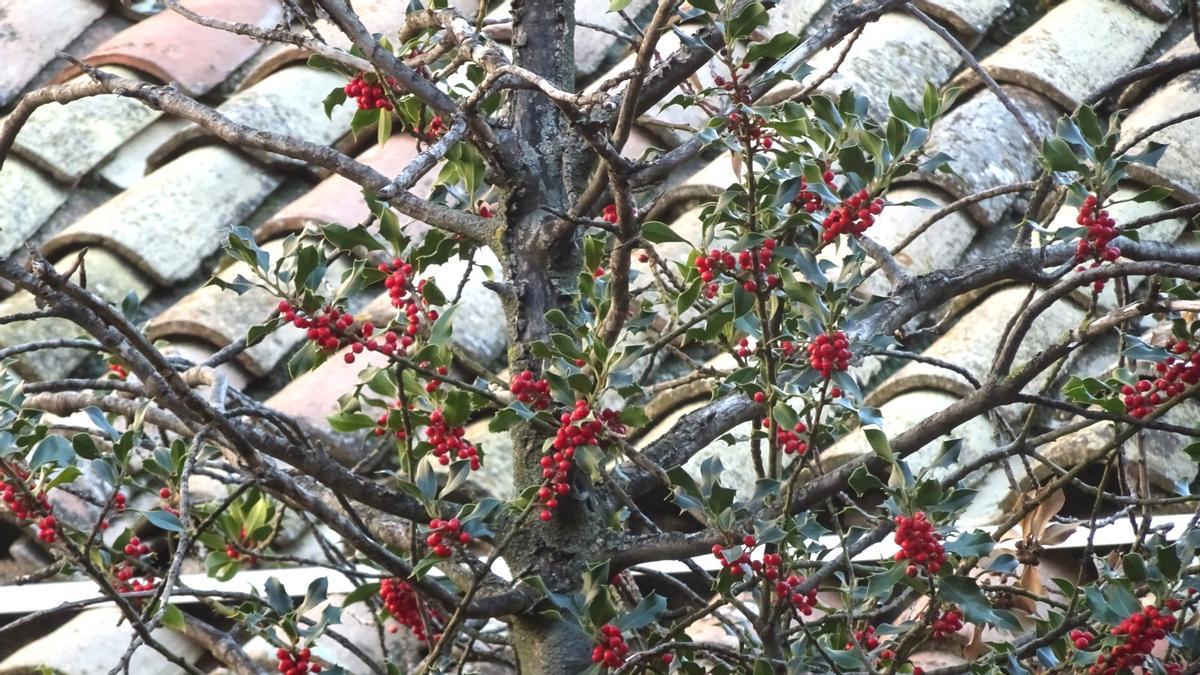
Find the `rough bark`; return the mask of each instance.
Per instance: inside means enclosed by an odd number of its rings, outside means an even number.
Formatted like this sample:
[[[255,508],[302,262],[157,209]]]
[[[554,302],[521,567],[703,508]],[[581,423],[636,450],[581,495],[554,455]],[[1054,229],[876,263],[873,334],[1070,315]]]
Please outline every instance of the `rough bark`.
[[[567,212],[584,176],[583,167],[570,164],[582,143],[561,111],[538,90],[516,92],[512,109],[512,147],[516,148],[521,173],[506,186],[504,224],[494,242],[511,285],[500,290],[506,310],[510,368],[515,372],[533,364],[530,345],[549,336],[545,312],[557,308],[571,313],[571,299],[577,289],[576,275],[581,267],[581,253],[575,227],[565,227],[551,212]],[[517,536],[511,548],[510,568],[541,576],[553,592],[577,592],[585,562],[582,552],[590,550],[599,519],[586,502],[565,498],[552,522],[526,528]],[[514,65],[530,70],[565,91],[574,91],[574,1],[527,0],[513,3]],[[534,675],[582,671],[589,665],[590,640],[576,624],[533,616],[514,619],[513,640],[523,673]],[[544,435],[528,425],[513,430],[514,491],[518,493],[541,482],[540,456]],[[587,497],[586,487],[578,485],[575,494]]]

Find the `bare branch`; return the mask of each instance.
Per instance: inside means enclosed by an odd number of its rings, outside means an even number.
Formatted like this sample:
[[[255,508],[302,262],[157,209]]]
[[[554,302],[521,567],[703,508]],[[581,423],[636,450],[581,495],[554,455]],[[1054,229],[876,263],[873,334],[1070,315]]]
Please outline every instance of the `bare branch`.
[[[252,24],[228,21],[199,14],[184,6],[177,0],[162,0],[167,7],[192,22],[207,27],[253,38],[261,41],[291,44],[357,71],[371,71],[371,62],[333,47],[320,40],[279,27],[271,28],[262,28]]]
[[[1019,109],[968,49],[946,29],[918,8],[907,2],[904,6],[905,11],[917,19],[953,48],[977,75],[1014,118],[1030,142],[1036,147],[1040,146],[1041,138]]]

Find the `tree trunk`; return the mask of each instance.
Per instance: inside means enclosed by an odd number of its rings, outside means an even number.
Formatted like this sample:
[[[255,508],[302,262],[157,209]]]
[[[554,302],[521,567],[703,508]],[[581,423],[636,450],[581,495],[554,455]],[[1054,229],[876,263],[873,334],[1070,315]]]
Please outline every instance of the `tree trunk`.
[[[511,144],[519,152],[521,175],[498,177],[506,186],[503,211],[504,223],[495,243],[509,286],[504,293],[511,370],[516,373],[535,363],[530,350],[532,343],[546,339],[550,332],[544,316],[552,308],[572,313],[581,263],[580,241],[574,229],[552,214],[567,211],[586,174],[571,162],[580,158],[582,145],[563,114],[543,95],[531,90],[517,91],[512,108]],[[506,555],[513,572],[540,576],[553,592],[569,594],[579,590],[588,551],[594,544],[600,519],[587,502],[566,497],[547,524],[535,521],[516,536]],[[574,2],[570,0],[517,0],[512,4],[514,63],[541,75],[563,90],[574,90]],[[523,673],[544,675],[580,672],[590,666],[591,639],[573,622],[536,615],[513,618],[512,637]],[[525,424],[512,429],[514,480],[517,493],[543,482],[540,463],[545,435]],[[574,493],[586,497],[586,485]]]

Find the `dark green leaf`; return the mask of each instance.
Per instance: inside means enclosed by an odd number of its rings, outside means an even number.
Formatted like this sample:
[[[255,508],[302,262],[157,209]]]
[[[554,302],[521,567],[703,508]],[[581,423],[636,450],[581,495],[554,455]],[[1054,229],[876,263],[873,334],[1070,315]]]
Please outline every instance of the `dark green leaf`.
[[[292,600],[283,585],[277,578],[272,576],[265,583],[265,588],[267,595],[268,604],[275,613],[281,616],[285,615],[292,611]]]
[[[49,435],[38,443],[28,461],[31,470],[36,469],[50,463],[60,467],[68,466],[75,460],[76,454],[71,442],[61,436],[55,435]]]
[[[1043,142],[1042,150],[1043,164],[1052,171],[1060,172],[1077,171],[1082,167],[1069,145],[1061,138],[1056,136],[1046,138]]]
[[[185,531],[182,523],[177,516],[166,511],[161,510],[147,511],[143,514],[149,522],[160,529],[167,531],[181,533]]]
[[[643,225],[641,236],[645,240],[656,244],[670,242],[674,242],[689,243],[681,236],[664,223],[657,221],[648,221]]]

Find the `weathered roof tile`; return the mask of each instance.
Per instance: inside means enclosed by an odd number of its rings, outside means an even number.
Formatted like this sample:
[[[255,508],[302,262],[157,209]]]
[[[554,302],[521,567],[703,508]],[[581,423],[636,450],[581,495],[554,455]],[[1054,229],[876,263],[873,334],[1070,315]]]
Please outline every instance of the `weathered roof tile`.
[[[0,255],[8,256],[22,245],[67,199],[67,192],[18,157],[8,157],[0,170],[0,204],[5,205],[0,210]]]
[[[115,95],[102,95],[85,98],[65,104],[51,103],[36,110],[23,127],[13,149],[63,182],[74,183],[114,151],[148,125],[161,114],[138,101]],[[108,67],[109,72],[126,77],[137,77],[134,73],[121,68]]]
[[[105,3],[100,0],[58,0],[51,11],[44,4],[25,0],[0,0],[0,70],[0,106],[6,105],[18,95],[32,78],[65,47],[105,12]]]
[[[122,145],[101,166],[97,174],[105,181],[121,190],[127,189],[143,178],[149,169],[148,158],[170,139],[189,126],[188,121],[172,116],[163,116],[151,123],[135,136]]]
[[[1023,286],[1008,286],[991,294],[963,316],[923,354],[964,368],[978,379],[988,374],[1005,325],[1019,312],[1030,289]],[[933,388],[965,396],[975,390],[960,374],[932,364],[912,362],[873,389],[866,399],[869,405],[888,400],[905,391]],[[1084,315],[1082,310],[1068,303],[1059,303],[1054,311],[1042,313],[1033,323],[1017,351],[1015,363],[1019,364],[1063,336],[1068,329],[1078,326]],[[1039,376],[1031,387],[1043,381],[1045,377]]]
[[[1136,66],[1166,27],[1118,0],[1068,0],[1052,9],[1036,23],[981,63],[996,80],[1019,84],[1050,97],[1065,108],[1073,108],[1092,91]],[[966,71],[961,80],[974,87],[981,84],[974,71]]]
[[[1144,184],[1165,184],[1177,190],[1175,198],[1182,201],[1200,201],[1200,167],[1195,160],[1200,154],[1200,119],[1192,119],[1168,127],[1150,136],[1149,141],[1165,143],[1168,147],[1156,166],[1150,167],[1136,163],[1129,167],[1130,176]],[[1132,140],[1150,127],[1197,108],[1200,104],[1200,69],[1172,79],[1157,90],[1131,112],[1122,125],[1122,138],[1126,141]],[[1135,148],[1135,152],[1145,148],[1144,143]]]
[[[1010,0],[917,0],[916,6],[931,16],[949,25],[956,31],[965,36],[975,36],[986,32],[994,20],[1011,4]]]
[[[955,173],[925,172],[918,175],[917,179],[935,184],[960,198],[988,189],[1032,179],[1039,169],[1036,158],[1038,149],[1027,137],[1016,120],[991,91],[982,90],[952,110],[933,126],[928,145],[928,153],[944,152],[952,157],[950,164]],[[1004,86],[1003,90],[1039,136],[1049,133],[1060,113],[1052,103],[1032,91],[1020,87]],[[976,203],[968,208],[973,217],[982,224],[995,225],[1017,197],[1014,193]]]
[[[122,65],[148,73],[163,82],[175,82],[180,89],[193,96],[203,95],[223,81],[240,65],[259,49],[259,43],[250,38],[196,24],[173,11],[164,11],[136,24],[105,42],[83,60],[93,65]],[[188,0],[184,6],[203,16],[267,27],[275,26],[282,18],[282,7],[279,0]],[[78,72],[78,68],[70,68],[63,74],[68,76]]]
[[[958,261],[970,245],[977,232],[976,224],[962,211],[957,211],[937,221],[894,257],[910,275],[926,274]],[[948,204],[951,200],[938,190],[919,185],[894,187],[886,197],[890,203],[878,217],[868,233],[872,240],[889,249],[899,243],[931,217],[936,210]],[[882,272],[877,272],[865,282],[865,288],[875,294],[884,296],[891,287]],[[933,208],[906,204],[918,200],[927,200],[933,203]]]
[[[130,292],[144,298],[154,285],[116,255],[102,249],[93,249],[87,253],[85,262],[89,289],[107,301],[117,303]],[[34,380],[64,377],[90,354],[95,353],[76,349],[52,349],[31,352],[18,357],[15,370],[24,377]],[[0,345],[10,346],[50,339],[68,338],[81,334],[80,328],[67,319],[43,318],[35,320],[0,325]],[[7,315],[37,310],[34,296],[21,291],[0,303],[0,312]],[[60,271],[68,269],[75,263],[75,256],[69,256],[55,265]]]
[[[217,108],[219,112],[232,120],[255,128],[321,144],[333,143],[345,134],[353,114],[352,105],[341,105],[334,109],[331,119],[325,115],[322,102],[332,89],[344,86],[344,79],[337,73],[321,71],[302,65],[287,68],[275,73],[232,97]],[[209,137],[208,131],[193,124],[162,144],[147,160],[155,167],[182,149]],[[247,148],[247,153],[270,163],[289,167],[302,166],[302,161]]]
[[[938,84],[945,82],[958,67],[961,59],[953,47],[918,20],[903,14],[889,12],[873,23],[867,24],[836,73],[817,89],[823,93],[838,94],[848,88],[872,102],[872,114],[886,116],[888,96],[894,95],[912,104],[918,104],[927,82]],[[829,71],[838,60],[844,43],[840,43],[814,56],[810,63],[814,71],[805,81],[811,81]]]
[[[216,250],[224,229],[240,222],[279,182],[279,178],[260,169],[232,150],[219,147],[203,147],[185,154],[151,174],[48,241],[43,249],[48,256],[58,255],[72,247],[95,244],[119,253],[162,285],[169,285],[187,278],[198,271],[202,257]]]

